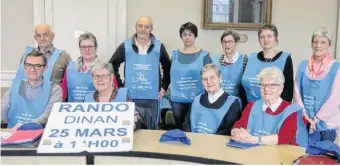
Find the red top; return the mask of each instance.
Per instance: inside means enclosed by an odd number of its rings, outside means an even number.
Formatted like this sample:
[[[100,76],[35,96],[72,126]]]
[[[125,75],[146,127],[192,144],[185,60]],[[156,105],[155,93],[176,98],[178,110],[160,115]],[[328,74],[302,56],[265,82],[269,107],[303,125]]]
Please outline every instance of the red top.
[[[67,74],[67,69],[65,69],[65,70],[61,86],[62,90],[62,100],[65,101],[68,95],[67,81],[66,77],[67,79],[67,76],[66,72]],[[118,88],[117,80],[116,79],[114,75],[113,80],[113,82],[114,88]]]
[[[297,125],[297,112],[293,113],[289,116],[286,119],[283,123],[278,133],[278,144],[288,144],[297,145],[296,141]],[[250,102],[243,111],[241,118],[234,124],[233,128],[242,128],[247,129],[248,121],[251,109],[253,107],[254,103],[255,102]],[[265,112],[270,115],[274,116],[280,114],[284,109],[290,105],[292,104],[283,100],[282,102],[279,106],[275,112],[273,112],[269,109],[268,108]],[[307,124],[307,120],[305,118],[303,123]]]

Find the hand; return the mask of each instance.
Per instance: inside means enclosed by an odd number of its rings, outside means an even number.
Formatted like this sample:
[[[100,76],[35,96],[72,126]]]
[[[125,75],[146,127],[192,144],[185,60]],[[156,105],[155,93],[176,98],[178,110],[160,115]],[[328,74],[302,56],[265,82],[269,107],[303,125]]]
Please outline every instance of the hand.
[[[249,132],[243,128],[236,128],[232,130],[231,133],[231,139],[236,140],[234,141],[244,140],[248,137],[252,136],[251,135],[250,133],[249,135]]]
[[[24,124],[20,123],[17,123],[11,130],[12,134],[14,132]]]
[[[317,122],[313,120],[308,118],[308,122],[310,123],[310,128],[309,132],[310,134],[314,132],[316,130],[316,126]]]
[[[158,95],[158,100],[162,99],[163,95],[164,97],[165,91],[162,87]]]

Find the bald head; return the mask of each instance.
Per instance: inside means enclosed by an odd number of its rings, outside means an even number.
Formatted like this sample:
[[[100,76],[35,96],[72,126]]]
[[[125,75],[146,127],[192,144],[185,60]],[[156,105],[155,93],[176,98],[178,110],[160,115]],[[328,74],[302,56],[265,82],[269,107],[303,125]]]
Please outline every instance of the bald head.
[[[50,25],[46,24],[39,24],[35,26],[34,30],[35,34],[37,31],[43,31],[53,33],[52,27]]]
[[[140,17],[139,18],[136,22],[136,27],[138,24],[149,25],[150,25],[151,29],[153,25],[151,18],[148,16],[142,16]]]
[[[35,26],[34,31],[34,37],[40,48],[50,48],[52,45],[54,38],[54,33],[51,26],[47,24],[39,24]]]

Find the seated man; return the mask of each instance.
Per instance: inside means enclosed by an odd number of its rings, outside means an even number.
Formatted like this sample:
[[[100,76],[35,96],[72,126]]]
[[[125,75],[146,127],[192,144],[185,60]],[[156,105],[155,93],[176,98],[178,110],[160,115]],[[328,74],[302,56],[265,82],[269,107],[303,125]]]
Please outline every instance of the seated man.
[[[47,68],[47,58],[43,54],[39,52],[33,51],[26,56],[24,60],[24,69],[27,79],[14,79],[10,88],[5,94],[2,100],[1,105],[1,124],[8,123],[7,127],[15,130],[25,123],[35,122],[45,126],[51,111],[54,103],[61,102],[62,98],[62,91],[60,86],[56,84],[51,82],[49,78],[46,79],[42,77],[44,72]]]
[[[231,139],[239,142],[255,144],[275,145],[278,144],[289,144],[302,146],[306,146],[308,141],[308,135],[306,127],[303,120],[302,112],[302,108],[281,99],[280,96],[283,90],[284,81],[284,77],[281,70],[275,67],[269,67],[262,70],[259,75],[261,95],[262,99],[249,103],[243,112],[240,120],[235,123],[231,132]]]
[[[197,133],[217,134],[222,135],[230,135],[232,127],[236,121],[240,118],[241,114],[241,104],[238,98],[230,95],[221,88],[221,83],[222,79],[221,72],[215,64],[207,64],[202,68],[201,73],[201,77],[203,86],[206,92],[195,97],[190,110],[187,115],[186,122],[184,128],[185,131],[189,131]]]

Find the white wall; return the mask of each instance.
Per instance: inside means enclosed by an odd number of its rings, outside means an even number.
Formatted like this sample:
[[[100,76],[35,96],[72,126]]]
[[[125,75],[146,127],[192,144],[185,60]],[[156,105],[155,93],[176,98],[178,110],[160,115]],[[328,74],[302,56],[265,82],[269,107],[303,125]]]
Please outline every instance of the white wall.
[[[198,46],[213,52],[221,52],[221,46],[219,40],[223,30],[212,30],[202,29],[203,19],[203,0],[143,0],[128,0],[128,36],[131,36],[135,31],[134,27],[136,19],[142,15],[149,15],[152,19],[154,23],[154,34],[163,41],[169,53],[171,53],[171,49],[182,47],[182,42],[179,36],[179,27],[185,22],[190,21],[199,26],[198,38],[196,42]],[[335,34],[337,27],[337,20],[338,0],[329,0],[325,1],[317,0],[273,0],[273,4],[272,23],[277,25],[279,32],[279,43],[278,48],[292,53],[295,68],[300,61],[307,58],[311,55],[310,40],[312,33],[317,27],[324,26],[329,28],[333,33],[335,39]],[[257,35],[257,31],[238,31],[248,35],[248,43],[240,44],[238,48],[240,52],[248,53],[260,50]],[[332,47],[330,51],[333,53],[335,52],[335,47]]]

